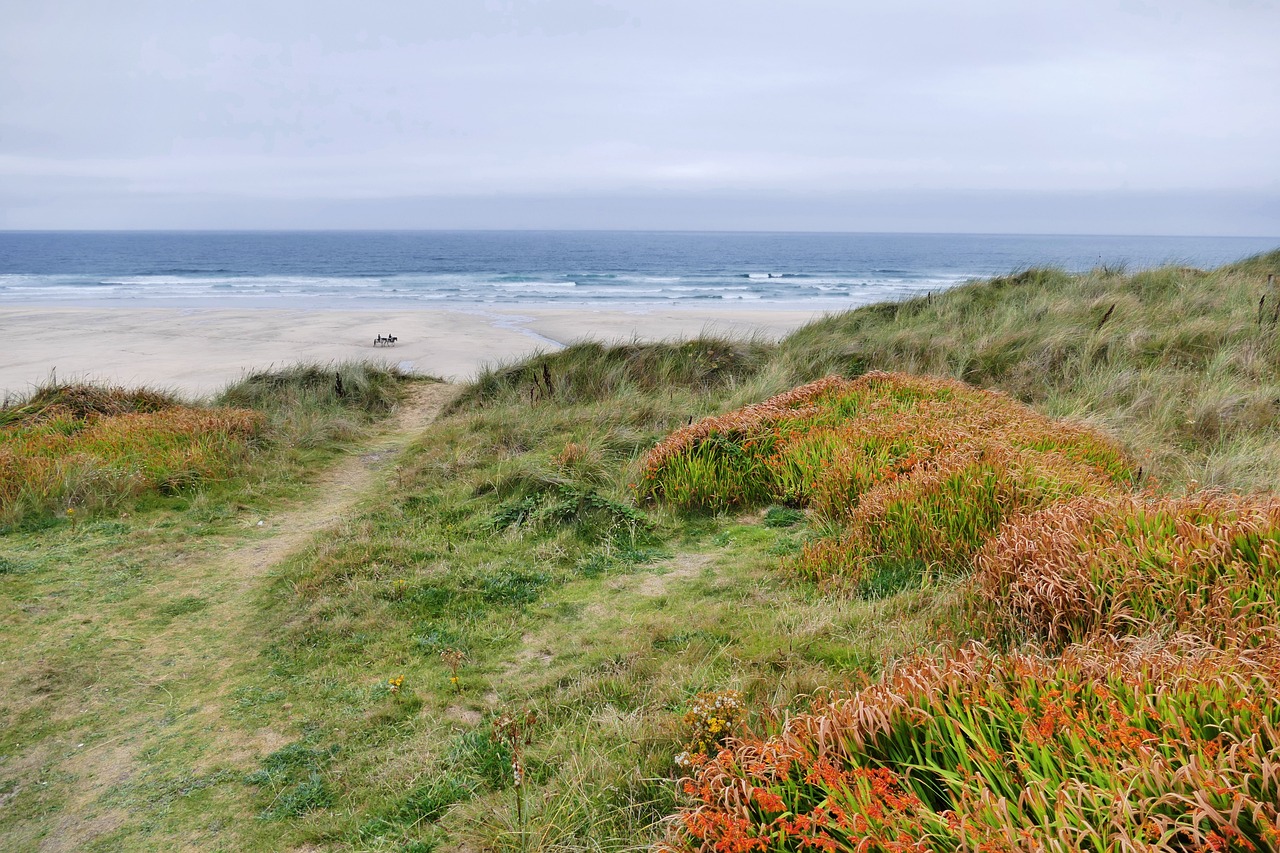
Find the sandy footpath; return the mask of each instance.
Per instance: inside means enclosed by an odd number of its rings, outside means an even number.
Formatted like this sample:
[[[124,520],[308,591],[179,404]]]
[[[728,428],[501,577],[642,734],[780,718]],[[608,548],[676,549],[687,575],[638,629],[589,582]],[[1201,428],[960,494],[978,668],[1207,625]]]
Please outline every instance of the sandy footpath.
[[[213,393],[248,370],[306,360],[385,359],[417,372],[465,381],[485,365],[553,349],[584,338],[604,341],[676,339],[706,331],[732,335],[758,334],[773,340],[823,314],[817,310],[779,310],[763,307],[724,308],[598,309],[589,307],[356,311],[291,309],[83,308],[0,306],[0,397],[24,394],[55,372],[58,380],[89,379],[129,385],[145,384],[197,396]],[[396,347],[374,347],[373,340],[380,333],[399,337]]]

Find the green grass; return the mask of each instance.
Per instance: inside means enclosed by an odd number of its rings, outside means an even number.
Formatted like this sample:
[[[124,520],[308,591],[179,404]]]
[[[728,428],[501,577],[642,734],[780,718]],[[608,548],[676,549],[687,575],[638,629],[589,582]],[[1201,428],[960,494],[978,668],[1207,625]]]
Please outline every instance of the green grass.
[[[254,482],[281,482],[306,476],[307,468],[324,461],[338,447],[362,437],[371,423],[386,415],[402,396],[406,377],[395,368],[366,362],[328,365],[307,364],[252,374],[226,388],[209,406],[183,401],[171,394],[149,389],[127,389],[87,384],[48,384],[0,410],[0,528],[46,526],[60,515],[67,523],[148,505],[158,497],[244,494]]]
[[[302,363],[281,368],[251,373],[224,389],[214,400],[215,405],[249,409],[264,413],[268,418],[273,438],[278,445],[297,451],[315,450],[339,441],[347,441],[360,437],[368,424],[386,415],[402,399],[404,384],[409,377],[397,367],[387,364],[364,362]]]
[[[1050,415],[1083,420],[1117,437],[1150,474],[1176,486],[1190,482],[1248,490],[1270,490],[1280,474],[1276,419],[1280,387],[1280,340],[1271,310],[1280,294],[1267,292],[1267,274],[1280,270],[1279,250],[1209,271],[1170,266],[1129,274],[1101,269],[1079,276],[1042,268],[960,287],[938,295],[847,312],[810,324],[787,338],[754,383],[756,399],[828,373],[851,375],[874,369],[948,376],[1007,392]],[[1264,294],[1266,311],[1261,316],[1257,307]],[[1098,325],[1114,304],[1106,324]]]
[[[786,717],[823,709],[953,638],[973,634],[965,581],[882,560],[860,578],[858,596],[832,595],[780,568],[837,531],[834,515],[802,510],[794,483],[738,503],[704,505],[698,513],[635,500],[645,454],[670,433],[832,373],[853,377],[870,368],[939,374],[1006,391],[1043,414],[1075,418],[1113,438],[1142,469],[1124,482],[1175,490],[1193,481],[1253,491],[1280,478],[1275,402],[1280,396],[1277,332],[1256,307],[1277,254],[1216,270],[1095,271],[1078,277],[1037,269],[899,305],[875,306],[818,321],[777,344],[706,339],[674,344],[585,345],[490,370],[456,396],[447,414],[375,474],[376,489],[252,583],[232,582],[217,567],[228,549],[268,548],[288,532],[272,525],[311,498],[306,482],[371,432],[402,384],[388,371],[360,377],[319,366],[249,378],[217,403],[262,412],[268,433],[261,464],[221,486],[179,490],[72,523],[54,515],[0,536],[0,832],[0,848],[29,849],[58,836],[87,849],[646,850],[690,804],[675,759],[691,738],[684,720],[698,694],[739,690],[746,710],[732,733],[766,740]],[[1006,715],[962,738],[954,733],[968,694],[958,688],[929,706],[931,739],[902,730],[867,749],[869,763],[922,764],[922,750],[1015,743],[1026,720]],[[524,751],[523,821],[518,819],[508,747],[493,732],[494,719],[529,709],[539,717]],[[1218,717],[1252,682],[1195,694],[1197,713]],[[1008,681],[985,688],[992,701],[1040,699],[1041,687]],[[921,800],[956,788],[958,776],[916,777]],[[795,484],[824,457],[817,443],[795,454]],[[1141,707],[1136,692],[1125,712],[1167,717],[1181,700]],[[1072,755],[1066,739],[1027,761]],[[443,653],[464,653],[455,686]],[[1024,829],[1039,826],[1031,797]]]

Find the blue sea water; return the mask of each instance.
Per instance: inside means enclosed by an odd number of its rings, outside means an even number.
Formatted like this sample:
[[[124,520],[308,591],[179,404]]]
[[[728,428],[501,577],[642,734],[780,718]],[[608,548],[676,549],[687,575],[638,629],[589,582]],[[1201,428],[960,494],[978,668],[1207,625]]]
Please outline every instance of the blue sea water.
[[[1207,268],[1280,247],[1279,238],[866,234],[631,232],[521,232],[0,232],[0,305],[29,304],[244,307],[382,308],[442,305],[585,305],[610,306],[704,304],[839,308],[905,297],[1031,266],[1053,265],[1079,272],[1105,263],[1136,269],[1170,263]]]

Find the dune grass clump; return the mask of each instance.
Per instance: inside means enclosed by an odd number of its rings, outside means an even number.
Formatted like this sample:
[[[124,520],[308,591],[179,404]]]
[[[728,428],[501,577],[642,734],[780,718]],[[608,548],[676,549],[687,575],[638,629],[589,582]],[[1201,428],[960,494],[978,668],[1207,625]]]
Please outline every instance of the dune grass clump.
[[[240,409],[202,409],[179,404],[174,398],[154,392],[83,386],[62,386],[43,389],[22,405],[6,410],[0,429],[0,523],[13,524],[28,516],[108,507],[149,492],[173,493],[203,482],[228,478],[244,463],[265,424],[261,414]]]
[[[780,473],[784,460],[775,458],[784,437],[783,426],[818,414],[821,402],[850,384],[838,377],[828,377],[726,414],[705,418],[669,435],[646,455],[644,473],[638,486],[641,496],[685,509],[719,509],[760,504],[787,490],[779,478],[788,474],[795,478],[804,461],[801,457],[791,460],[792,470]]]
[[[150,493],[174,494],[193,487],[227,481],[248,471],[254,461],[265,473],[268,461],[299,450],[322,448],[359,436],[370,421],[385,415],[399,402],[407,376],[397,369],[383,365],[352,362],[335,365],[304,364],[251,375],[227,388],[210,406],[192,405],[166,392],[80,383],[44,386],[24,400],[0,409],[0,524],[11,525],[33,518],[111,508]]]
[[[796,564],[799,573],[816,581],[893,586],[928,571],[959,570],[1006,518],[1080,494],[1110,494],[1128,485],[1135,475],[1125,455],[1108,440],[1082,427],[1053,421],[1000,394],[976,389],[952,380],[873,372],[854,380],[829,377],[724,415],[708,418],[673,433],[649,453],[638,488],[642,496],[689,510],[712,510],[780,503],[808,508],[819,522],[845,531],[808,546]]]
[[[762,341],[702,336],[688,341],[620,344],[611,346],[592,341],[576,343],[557,352],[485,369],[469,387],[453,401],[450,412],[525,399],[538,401],[553,399],[565,405],[624,399],[628,396],[677,387],[705,391],[728,386],[752,376],[771,356],[775,347]]]
[[[51,383],[36,389],[25,401],[0,408],[0,427],[34,424],[61,419],[82,421],[94,416],[112,416],[133,413],[152,413],[179,406],[182,401],[167,392],[146,388],[131,389],[87,383]]]
[[[301,363],[282,368],[252,373],[227,387],[218,398],[224,404],[264,411],[272,409],[295,408],[301,405],[335,405],[377,414],[389,412],[400,399],[400,386],[409,376],[396,366],[370,362],[343,362],[334,364]]]
[[[1274,628],[1280,605],[1280,499],[1203,493],[1179,498],[1121,497],[1085,497],[1009,522],[976,558],[974,606],[991,634],[1012,639],[1033,639],[1058,644],[1083,640],[1096,633],[1141,633],[1172,624],[1236,642]]]
[[[1059,659],[1028,653],[996,654],[974,646],[947,655],[911,657],[860,690],[826,698],[766,739],[741,739],[700,764],[684,786],[690,804],[679,814],[670,841],[672,849],[716,851],[1018,851],[1030,849],[1088,850],[1273,850],[1280,846],[1280,649],[1274,643],[1250,650],[1217,648],[1185,636],[1164,642],[1104,638],[1068,648]]]
[[[830,376],[726,414],[703,419],[671,434],[648,454],[639,488],[641,495],[682,508],[715,510],[756,505],[771,501],[810,506],[832,521],[846,515],[873,486],[906,478],[928,461],[954,452],[998,446],[1013,451],[1059,455],[1068,461],[1081,463],[1120,483],[1132,477],[1131,463],[1113,443],[1090,430],[1044,417],[1002,394],[976,389],[958,381],[875,371],[853,380]]]
[[[1267,277],[1280,272],[1279,249],[1209,271],[1174,265],[1128,273],[1111,267],[1073,275],[1057,269],[1035,268],[896,303],[886,303],[833,314],[809,324],[784,339],[757,383],[761,396],[827,374],[855,375],[876,369],[945,376],[1001,391],[1050,415],[1089,419],[1122,442],[1149,472],[1170,484],[1197,483],[1242,490],[1271,490],[1280,469],[1280,342],[1275,331],[1280,327],[1280,293]]]
[[[403,396],[403,389],[410,376],[393,365],[371,362],[343,362],[334,364],[301,363],[278,369],[255,372],[228,386],[214,401],[218,405],[250,409],[263,413],[267,417],[270,435],[274,443],[292,448],[311,449],[359,437],[368,423],[391,412]]]

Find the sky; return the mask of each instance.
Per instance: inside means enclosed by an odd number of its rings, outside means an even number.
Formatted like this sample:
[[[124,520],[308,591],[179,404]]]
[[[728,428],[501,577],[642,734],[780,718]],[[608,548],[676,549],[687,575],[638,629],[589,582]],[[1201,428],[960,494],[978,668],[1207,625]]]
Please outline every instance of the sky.
[[[880,0],[405,0],[226,0],[210,3],[0,0],[0,229],[248,228],[556,228],[1280,235],[1280,0]]]

